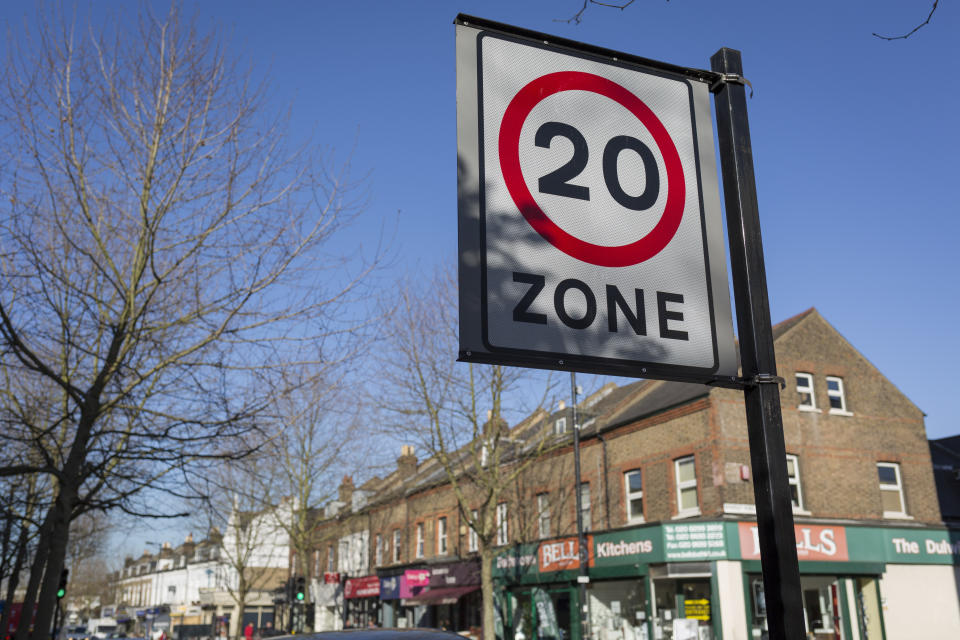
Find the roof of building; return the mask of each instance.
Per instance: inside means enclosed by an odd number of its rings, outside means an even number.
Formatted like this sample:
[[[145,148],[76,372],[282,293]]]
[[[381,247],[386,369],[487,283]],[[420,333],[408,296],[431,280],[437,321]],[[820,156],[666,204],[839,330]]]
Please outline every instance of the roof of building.
[[[635,392],[628,397],[628,401],[624,402],[608,415],[604,417],[602,422],[598,420],[598,429],[608,429],[633,422],[708,395],[712,388],[702,384],[666,381],[651,381],[646,384],[637,387]]]
[[[815,307],[811,307],[806,310],[774,325],[773,325],[772,329],[774,340],[779,338],[803,320],[812,315],[818,313]]]

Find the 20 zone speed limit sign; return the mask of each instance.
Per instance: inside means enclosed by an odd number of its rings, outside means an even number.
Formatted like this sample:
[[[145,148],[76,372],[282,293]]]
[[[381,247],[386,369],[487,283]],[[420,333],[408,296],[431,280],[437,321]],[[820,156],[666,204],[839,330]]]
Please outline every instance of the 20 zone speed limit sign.
[[[736,369],[707,84],[693,77],[569,42],[557,44],[521,31],[457,21],[458,187],[460,262],[460,356],[461,360],[708,382],[736,375]]]

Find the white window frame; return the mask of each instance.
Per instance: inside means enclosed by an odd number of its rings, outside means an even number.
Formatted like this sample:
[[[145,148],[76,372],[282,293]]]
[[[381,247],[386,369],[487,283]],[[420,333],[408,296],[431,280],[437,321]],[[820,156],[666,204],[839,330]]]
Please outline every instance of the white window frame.
[[[393,562],[397,563],[401,561],[401,553],[402,547],[401,530],[396,528],[393,532]]]
[[[500,546],[508,544],[509,540],[509,529],[507,509],[507,502],[502,502],[497,504],[496,509],[496,525],[497,529],[496,538],[496,544]]]
[[[814,378],[813,374],[806,372],[795,372],[795,382],[798,398],[797,409],[801,411],[810,411],[815,412],[819,411],[816,404],[816,399],[814,385]],[[805,404],[801,403],[800,398],[802,393],[809,393],[810,399],[810,404]],[[799,377],[805,377],[809,386],[802,391],[799,384]]]
[[[893,468],[897,481],[893,484],[880,482],[878,476],[879,487],[881,492],[886,491],[897,493],[901,507],[901,511],[883,511],[883,516],[887,518],[909,518],[906,509],[905,498],[903,490],[903,482],[899,463],[885,462],[877,462],[878,474],[881,467]]]
[[[624,473],[625,500],[627,523],[640,523],[645,522],[642,505],[641,512],[638,516],[632,513],[632,501],[636,499],[640,499],[643,505],[643,488],[642,490],[643,477],[641,469],[634,469]],[[630,477],[634,475],[639,475],[641,480],[641,489],[637,491],[631,491],[630,484]]]
[[[424,523],[420,522],[416,524],[416,537],[415,558],[425,558],[425,540]]]
[[[448,541],[447,518],[446,516],[440,516],[437,521],[437,555],[443,556],[448,554]]]
[[[554,434],[559,435],[563,434],[567,432],[567,420],[565,416],[557,419],[554,423]]]
[[[592,530],[592,520],[591,499],[590,482],[581,482],[580,489],[581,517],[583,530],[588,531]]]
[[[479,549],[479,537],[477,532],[473,526],[469,526],[468,545],[468,552],[477,552]],[[471,510],[471,522],[477,523],[479,519],[479,515],[478,510]]]
[[[333,545],[328,545],[327,562],[327,572],[335,572],[336,570],[335,559],[336,561],[336,555],[335,550]]]
[[[787,454],[786,459],[793,462],[795,474],[791,476],[789,472],[789,465],[787,471],[788,484],[797,488],[797,502],[792,505],[794,512],[807,513],[805,510],[801,484],[799,458],[796,454]]]
[[[375,565],[380,567],[383,563],[383,539],[381,534],[377,533],[375,536]]]
[[[853,414],[847,410],[845,395],[844,385],[842,377],[836,376],[826,376],[829,413],[835,415],[840,415],[849,416]],[[840,407],[838,408],[833,407],[832,400],[839,399]],[[831,390],[830,387],[831,382],[836,382],[838,390]]]
[[[549,497],[549,493],[539,493],[537,496],[537,508],[538,514],[537,518],[538,526],[538,535],[539,539],[544,539],[550,537],[550,529],[551,519]]]
[[[701,513],[699,502],[699,489],[697,485],[696,464],[694,455],[680,457],[674,461],[675,465],[675,478],[677,505],[677,518],[682,518],[695,516]],[[688,489],[691,487],[695,488],[696,502],[696,506],[685,508],[681,506],[682,493],[684,489]],[[681,481],[680,476],[680,467],[688,463],[692,465],[694,472],[692,480]]]

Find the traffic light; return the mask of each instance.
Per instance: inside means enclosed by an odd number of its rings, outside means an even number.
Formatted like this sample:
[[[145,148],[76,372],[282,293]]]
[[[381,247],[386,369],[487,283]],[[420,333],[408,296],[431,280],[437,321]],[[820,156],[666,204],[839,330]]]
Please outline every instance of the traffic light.
[[[70,569],[64,568],[61,573],[59,581],[58,589],[56,593],[56,596],[58,600],[63,598],[65,596],[66,592],[69,570]]]
[[[305,586],[305,577],[301,576],[297,576],[295,584],[295,600],[298,602],[303,602],[305,599],[305,595],[306,591]]]

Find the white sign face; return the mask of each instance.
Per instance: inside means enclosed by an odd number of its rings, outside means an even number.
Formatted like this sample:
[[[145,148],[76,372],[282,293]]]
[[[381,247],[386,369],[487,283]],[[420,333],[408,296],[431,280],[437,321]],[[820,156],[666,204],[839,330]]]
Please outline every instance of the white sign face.
[[[631,369],[636,375],[703,380],[736,372],[719,210],[707,87],[701,82],[635,65],[629,65],[499,33],[458,26],[458,132],[460,143],[461,305],[461,359],[623,373]],[[478,294],[479,305],[464,299]]]

